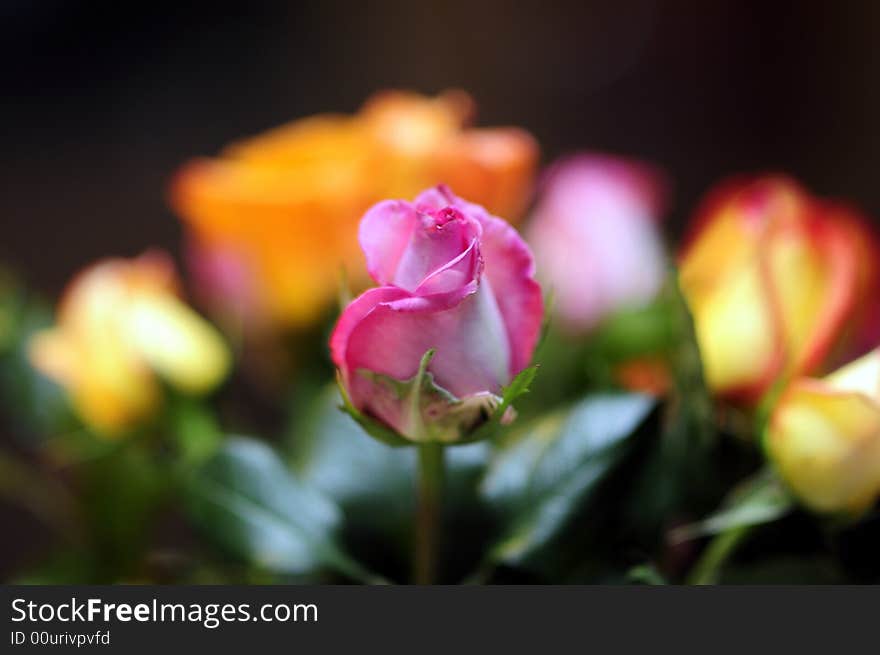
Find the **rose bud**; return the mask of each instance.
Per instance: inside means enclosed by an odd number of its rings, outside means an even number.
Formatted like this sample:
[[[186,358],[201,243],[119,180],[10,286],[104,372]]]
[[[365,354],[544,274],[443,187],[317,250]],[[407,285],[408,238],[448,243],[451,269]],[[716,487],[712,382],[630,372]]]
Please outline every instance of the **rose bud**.
[[[758,400],[778,380],[811,373],[822,365],[847,332],[851,331],[869,297],[876,293],[873,257],[868,230],[853,212],[814,198],[789,178],[768,176],[749,181],[733,181],[713,192],[700,210],[680,261],[680,283],[692,312],[707,382],[715,392],[746,403]]]
[[[231,266],[205,267],[203,263],[233,256],[241,260],[236,270],[249,276],[239,287],[250,296],[236,304],[262,314],[244,322],[298,328],[314,323],[338,295],[341,270],[345,267],[355,286],[363,282],[354,275],[361,263],[356,236],[358,220],[370,206],[386,197],[411,197],[428,186],[444,182],[463,185],[472,199],[513,219],[525,209],[538,156],[538,146],[530,135],[516,128],[478,129],[467,126],[475,108],[468,94],[452,90],[433,97],[388,90],[373,96],[356,115],[325,114],[305,118],[227,147],[219,157],[194,160],[183,167],[171,188],[171,203],[185,223],[195,249],[207,251],[194,266],[223,275]],[[238,299],[220,293],[227,279],[207,283],[206,293],[219,292],[212,306]]]
[[[528,248],[511,225],[480,207],[456,197],[447,187],[442,186],[423,192],[414,202],[386,201],[373,206],[361,220],[359,235],[370,275],[379,284],[353,301],[343,312],[330,339],[333,360],[340,372],[341,382],[353,407],[412,441],[454,442],[465,437],[498,405],[501,389],[529,364],[541,329],[543,307],[541,290],[534,278],[534,261]]]
[[[768,424],[765,437],[765,447],[778,472],[804,504],[817,511],[859,513],[870,507],[880,494],[880,350],[875,350],[823,379],[801,378],[794,381],[779,399]]]
[[[230,364],[228,350],[217,331],[180,300],[177,281],[171,260],[164,253],[150,252],[133,259],[107,259],[92,265],[74,278],[59,305],[56,326],[36,333],[29,344],[30,359],[37,369],[64,387],[81,419],[99,434],[115,435],[153,415],[161,403],[159,377],[184,394],[202,394],[209,391],[225,377]]]
[[[613,312],[624,308],[642,306],[652,300],[662,286],[666,270],[664,250],[657,223],[661,212],[664,187],[660,173],[642,164],[608,156],[584,154],[560,161],[550,168],[542,185],[536,207],[532,214],[527,237],[534,250],[540,277],[553,296],[555,312],[563,329],[576,334],[589,330]]]

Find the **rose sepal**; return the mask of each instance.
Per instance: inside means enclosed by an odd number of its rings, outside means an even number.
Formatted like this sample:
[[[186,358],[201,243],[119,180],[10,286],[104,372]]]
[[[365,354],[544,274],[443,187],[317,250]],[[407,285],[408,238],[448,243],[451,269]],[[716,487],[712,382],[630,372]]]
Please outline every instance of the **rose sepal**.
[[[354,406],[343,382],[341,373],[337,371],[336,380],[342,403],[338,408],[353,419],[364,431],[369,436],[386,445],[393,447],[400,447],[409,446],[415,443],[400,436],[395,432],[378,421],[360,411]]]
[[[337,381],[343,403],[340,407],[372,437],[387,445],[398,447],[425,443],[466,444],[491,438],[500,426],[511,422],[516,417],[512,402],[527,392],[537,370],[537,365],[526,368],[502,389],[501,397],[490,393],[483,393],[460,399],[436,383],[432,374],[427,369],[436,351],[430,349],[422,356],[417,374],[408,380],[398,380],[391,377],[360,369],[356,374],[368,376],[373,383],[385,386],[407,407],[410,428],[406,431],[417,438],[405,438],[372,417],[358,410],[353,404],[339,375]]]

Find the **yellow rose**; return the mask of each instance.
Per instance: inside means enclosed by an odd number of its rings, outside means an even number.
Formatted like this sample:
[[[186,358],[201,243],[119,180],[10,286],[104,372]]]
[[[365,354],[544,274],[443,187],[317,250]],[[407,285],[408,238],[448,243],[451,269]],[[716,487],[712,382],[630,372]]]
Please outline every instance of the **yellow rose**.
[[[321,115],[302,119],[227,148],[219,158],[195,160],[182,168],[172,188],[171,202],[191,232],[198,276],[206,296],[225,309],[232,305],[277,325],[302,326],[314,321],[337,295],[343,267],[356,286],[363,280],[364,267],[357,240],[357,225],[363,213],[374,203],[389,197],[409,199],[423,189],[442,183],[510,220],[520,217],[528,200],[537,159],[537,145],[528,133],[514,128],[465,129],[474,104],[466,93],[454,90],[431,98],[412,93],[389,91],[373,96],[356,115]]]
[[[876,350],[822,379],[801,378],[792,383],[779,400],[768,424],[765,444],[768,454],[782,477],[802,501],[813,510],[824,512],[860,512],[871,506],[880,494],[880,350]]]
[[[859,313],[876,292],[876,255],[867,230],[855,212],[812,197],[789,178],[766,177],[724,185],[710,196],[698,218],[680,261],[680,282],[692,312],[707,381],[714,392],[750,403],[760,398],[777,380],[815,372],[846,333],[857,331]]]
[[[177,281],[170,258],[162,253],[150,252],[133,259],[107,259],[94,264],[74,278],[59,305],[56,326],[34,334],[29,345],[30,359],[36,368],[65,388],[77,413],[86,424],[102,434],[113,435],[133,426],[156,412],[163,400],[157,375],[185,394],[201,394],[210,390],[224,378],[230,365],[229,352],[216,330],[179,299]]]

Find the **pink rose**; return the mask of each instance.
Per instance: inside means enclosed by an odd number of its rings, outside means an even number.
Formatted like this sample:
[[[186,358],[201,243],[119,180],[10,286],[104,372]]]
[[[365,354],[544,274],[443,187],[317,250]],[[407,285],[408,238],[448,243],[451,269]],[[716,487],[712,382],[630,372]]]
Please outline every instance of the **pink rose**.
[[[585,154],[563,160],[549,169],[527,236],[534,250],[542,280],[554,297],[554,309],[564,329],[575,334],[591,329],[611,313],[626,307],[644,305],[656,295],[663,283],[667,266],[658,224],[665,186],[660,174],[650,167],[620,158]]]
[[[480,207],[456,197],[445,185],[423,192],[414,202],[384,201],[371,208],[361,220],[359,237],[370,275],[381,286],[368,290],[350,304],[340,317],[330,341],[333,360],[340,372],[343,384],[354,407],[413,441],[454,441],[466,435],[497,405],[500,389],[529,364],[541,329],[543,306],[540,287],[534,279],[534,263],[530,251],[513,227]],[[405,384],[419,376],[421,359],[429,351],[435,351],[419,386]]]

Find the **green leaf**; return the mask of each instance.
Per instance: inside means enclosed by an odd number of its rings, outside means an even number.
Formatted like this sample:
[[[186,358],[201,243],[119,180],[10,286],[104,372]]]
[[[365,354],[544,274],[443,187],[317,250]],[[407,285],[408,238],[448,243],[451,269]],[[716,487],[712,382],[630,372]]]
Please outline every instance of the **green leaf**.
[[[55,436],[68,433],[78,425],[73,416],[63,389],[44,376],[31,365],[28,354],[29,341],[35,332],[52,324],[52,313],[48,306],[36,299],[22,297],[14,310],[14,316],[0,319],[7,322],[0,352],[0,404],[6,411],[16,428],[14,434],[38,443]],[[0,314],[13,310],[13,308],[0,308]]]
[[[180,455],[180,463],[184,465],[198,463],[216,452],[222,443],[223,435],[216,417],[209,407],[202,400],[191,398],[169,391],[167,401],[167,407],[164,418],[167,428],[171,432]]]
[[[387,513],[395,513],[394,507],[399,504],[402,511],[410,512],[413,506],[416,455],[413,449],[387,448],[381,443],[365,438],[361,427],[346,414],[338,412],[338,389],[329,386],[316,399],[309,415],[295,427],[291,445],[291,461],[294,472],[304,481],[320,489],[342,505],[362,505],[375,502],[377,509]],[[454,493],[459,475],[467,470],[469,476],[474,470],[484,466],[488,456],[488,448],[483,444],[472,444],[467,446],[457,446],[446,449],[448,481]]]
[[[502,425],[512,419],[513,403],[529,391],[537,373],[539,366],[535,365],[527,368],[520,372],[509,385],[503,388],[500,402],[486,422],[479,427],[475,432],[461,441],[461,443],[474,442],[493,438],[498,432]]]
[[[188,485],[189,510],[194,521],[207,533],[237,555],[268,570],[289,574],[306,574],[326,567],[362,582],[377,582],[377,578],[343,552],[334,539],[341,522],[341,512],[335,503],[319,491],[291,474],[271,448],[261,442],[244,438],[236,438],[228,441],[223,448],[196,471]]]
[[[658,302],[662,302],[668,309],[674,337],[665,353],[668,369],[672,378],[672,387],[664,407],[660,435],[649,446],[639,472],[631,484],[632,494],[626,511],[629,523],[648,534],[659,534],[665,517],[685,513],[700,515],[706,509],[705,500],[711,498],[709,507],[725,492],[727,483],[719,480],[716,473],[718,456],[715,412],[710,394],[704,380],[703,369],[691,314],[679,287],[676,274],[672,272]]]
[[[697,537],[712,535],[713,537],[688,575],[688,582],[692,584],[715,584],[722,575],[724,567],[735,551],[750,534],[754,527],[774,521],[788,514],[796,504],[770,469],[760,472],[734,489],[725,502],[721,510],[698,523],[677,529],[670,534],[669,539],[673,544]]]
[[[669,583],[653,564],[642,564],[631,568],[626,574],[625,579],[630,584],[659,585],[665,585]]]
[[[117,443],[111,443],[96,458],[82,462],[81,503],[95,551],[95,579],[104,582],[115,582],[125,580],[136,574],[142,556],[146,550],[159,508],[168,499],[173,488],[169,473],[158,459],[149,441],[131,436]]]
[[[670,533],[670,541],[677,543],[701,537],[715,535],[732,530],[759,525],[775,521],[787,515],[795,506],[794,500],[772,471],[763,471],[735,488],[719,510],[701,521],[678,528]]]
[[[352,509],[352,518],[357,521],[367,516],[370,521],[394,523],[411,513],[415,454],[412,448],[388,448],[383,442],[368,438],[364,433],[365,428],[349,415],[338,411],[339,389],[329,387],[315,399],[309,413],[295,424],[291,438],[291,462],[293,470],[300,479],[325,493],[344,508]]]
[[[665,291],[652,302],[647,305],[623,308],[608,316],[591,335],[590,344],[592,350],[610,362],[620,362],[643,356],[665,352],[675,345],[678,333],[676,309]]]
[[[624,456],[628,439],[644,421],[656,404],[655,399],[641,394],[603,394],[585,398],[567,411],[552,414],[527,427],[518,437],[501,449],[491,463],[482,486],[482,494],[507,517],[507,528],[502,539],[495,546],[489,556],[493,562],[519,563],[556,536],[588,498],[590,494]]]
[[[298,478],[334,500],[344,514],[343,537],[357,555],[374,554],[375,567],[389,575],[406,575],[409,565],[415,504],[416,453],[415,448],[391,448],[365,435],[362,429],[350,416],[338,411],[339,391],[333,386],[328,386],[314,401],[309,412],[299,418],[290,435],[291,467]],[[462,551],[469,550],[477,538],[473,524],[486,525],[490,517],[485,507],[480,507],[475,489],[488,457],[486,442],[446,448],[446,476],[444,496],[444,514],[451,534],[456,534],[456,526],[466,516],[475,516],[468,528],[466,544],[454,537],[449,538],[448,545],[464,558]]]

